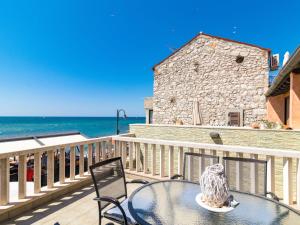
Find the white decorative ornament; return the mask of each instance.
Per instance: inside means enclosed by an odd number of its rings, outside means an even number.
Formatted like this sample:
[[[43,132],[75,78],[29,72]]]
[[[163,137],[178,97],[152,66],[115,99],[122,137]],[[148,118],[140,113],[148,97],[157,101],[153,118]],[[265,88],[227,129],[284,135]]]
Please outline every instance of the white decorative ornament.
[[[200,187],[202,195],[201,198],[202,202],[211,207],[215,208],[219,208],[223,207],[224,203],[228,200],[229,196],[229,190],[226,177],[225,175],[224,168],[222,164],[216,164],[206,168],[204,172],[200,178]]]

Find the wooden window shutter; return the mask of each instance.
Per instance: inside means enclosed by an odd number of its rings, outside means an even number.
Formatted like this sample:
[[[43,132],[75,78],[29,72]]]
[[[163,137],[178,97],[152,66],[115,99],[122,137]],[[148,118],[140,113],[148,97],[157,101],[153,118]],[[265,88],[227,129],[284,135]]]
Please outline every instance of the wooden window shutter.
[[[229,112],[228,115],[228,125],[231,126],[240,126],[240,112]]]

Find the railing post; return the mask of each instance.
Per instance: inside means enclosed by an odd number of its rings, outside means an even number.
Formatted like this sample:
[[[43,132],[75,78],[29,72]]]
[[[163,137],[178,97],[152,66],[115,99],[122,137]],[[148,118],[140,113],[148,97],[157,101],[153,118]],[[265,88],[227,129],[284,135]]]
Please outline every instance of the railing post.
[[[18,173],[18,188],[19,186],[18,197],[20,199],[24,199],[26,196],[26,190],[27,172],[27,159],[26,155],[21,155],[19,156]]]
[[[242,166],[242,162],[237,161],[236,164],[236,189],[239,191],[241,188],[243,175],[242,172],[243,167]],[[243,153],[236,153],[236,156],[242,158],[243,158]]]
[[[80,145],[80,149],[79,164],[79,174],[80,176],[84,176],[84,145]]]
[[[111,158],[114,156],[114,153],[112,149],[112,141],[110,140],[106,142],[107,145],[108,157]]]
[[[101,162],[100,161],[100,142],[96,142],[95,145],[95,163]]]
[[[144,173],[147,173],[148,171],[148,144],[146,143],[144,143]]]
[[[255,163],[251,163],[250,168],[250,183],[251,181],[250,187],[251,193],[257,193],[258,189],[258,171],[257,164]],[[252,154],[249,156],[253,159],[257,159],[256,160],[258,159],[258,155],[256,154]]]
[[[5,205],[9,203],[9,189],[10,175],[9,158],[2,158],[4,159],[0,159],[0,197],[0,205]]]
[[[75,151],[75,146],[71,146],[70,149],[70,180],[74,180],[75,178],[75,166],[76,160],[75,156],[76,158]]]
[[[59,160],[59,176],[60,184],[64,184],[65,182],[65,149],[63,146],[61,149],[60,147]]]
[[[126,165],[127,151],[127,142],[121,142],[121,149],[122,161],[124,168],[125,169],[126,169]]]
[[[293,203],[292,194],[292,158],[288,158],[284,157],[283,160],[283,202],[286,204],[290,205]]]
[[[164,145],[160,145],[160,176],[163,177],[165,176],[165,149]]]
[[[273,156],[267,156],[267,191],[270,192],[274,193],[275,191],[275,157]]]
[[[174,146],[169,146],[169,178],[171,178],[174,174]]]
[[[217,155],[217,151],[215,150],[210,150],[210,154],[213,156],[216,156]],[[213,165],[214,164],[214,160],[212,157],[210,160],[210,165]]]
[[[140,157],[141,157],[140,153],[141,153],[140,143],[134,143],[136,155],[136,172],[139,172],[140,171],[141,163]]]
[[[200,157],[199,162],[199,175],[201,176],[205,169],[205,162],[204,157]],[[205,154],[205,149],[199,149],[199,153],[201,154]]]
[[[193,180],[192,177],[194,170],[194,164],[192,159],[193,158],[188,156],[187,161],[188,171],[187,178],[189,181]],[[194,148],[188,148],[189,152],[192,153],[194,152]]]
[[[88,144],[88,167],[87,171],[89,174],[89,166],[91,166],[93,162],[93,156],[92,158],[93,154],[93,144]]]
[[[102,155],[102,161],[106,159],[107,159],[106,148],[106,142],[104,141],[100,143]]]
[[[40,192],[41,188],[41,152],[37,152],[35,153],[34,154],[34,193],[36,194]]]
[[[53,188],[54,178],[54,150],[51,150],[47,151],[47,188]]]
[[[156,146],[155,144],[151,144],[152,156],[152,161],[151,159],[152,163],[152,167],[151,165],[152,171],[152,175],[155,176],[156,174]]]
[[[129,170],[133,170],[133,147],[134,143],[132,142],[130,142],[129,145]]]
[[[300,159],[298,158],[297,157],[296,172],[296,189],[297,187],[296,194],[296,200],[298,208],[300,208]]]
[[[115,148],[114,146],[115,153],[115,157],[119,157],[120,155],[120,141],[115,141]]]
[[[184,158],[183,153],[183,147],[178,147],[178,174],[183,174],[183,159],[184,161],[183,156]]]

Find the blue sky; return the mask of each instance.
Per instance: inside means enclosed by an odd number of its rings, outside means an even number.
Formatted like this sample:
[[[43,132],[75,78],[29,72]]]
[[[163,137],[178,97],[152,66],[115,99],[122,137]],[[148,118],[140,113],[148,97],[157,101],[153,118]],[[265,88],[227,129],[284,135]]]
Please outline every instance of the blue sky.
[[[143,98],[152,95],[153,77],[151,67],[171,53],[170,49],[179,47],[201,31],[211,34],[259,45],[264,47],[271,48],[273,53],[280,53],[282,57],[286,50],[292,52],[300,43],[299,15],[300,1],[197,1],[187,0],[183,1],[99,0],[80,0],[24,1],[2,0],[0,6],[0,115],[7,116],[11,115],[70,116],[105,116],[114,115],[117,108],[125,108],[128,115],[136,116],[144,115]]]

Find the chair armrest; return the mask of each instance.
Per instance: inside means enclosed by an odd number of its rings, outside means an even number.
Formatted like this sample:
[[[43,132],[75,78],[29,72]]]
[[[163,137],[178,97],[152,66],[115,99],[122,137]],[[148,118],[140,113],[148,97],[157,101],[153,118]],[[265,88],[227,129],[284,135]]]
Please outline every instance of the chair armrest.
[[[170,179],[173,180],[181,178],[183,178],[183,176],[178,174],[173,175]]]
[[[99,198],[97,197],[92,200],[101,201],[103,201],[108,202],[116,206],[121,212],[124,220],[124,224],[127,225],[128,225],[126,213],[125,212],[121,205],[121,204],[118,199],[108,196],[103,196]]]
[[[143,184],[148,184],[149,182],[145,180],[139,179],[133,179],[135,180],[127,181],[126,184],[134,183]]]
[[[271,192],[267,192],[266,195],[270,195],[273,200],[278,201],[280,200],[278,196]]]
[[[120,203],[118,199],[108,196],[103,196],[99,198],[97,197],[92,200],[101,201],[103,201],[111,203],[117,206],[120,206]]]

